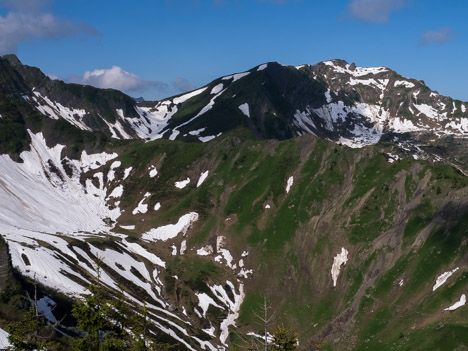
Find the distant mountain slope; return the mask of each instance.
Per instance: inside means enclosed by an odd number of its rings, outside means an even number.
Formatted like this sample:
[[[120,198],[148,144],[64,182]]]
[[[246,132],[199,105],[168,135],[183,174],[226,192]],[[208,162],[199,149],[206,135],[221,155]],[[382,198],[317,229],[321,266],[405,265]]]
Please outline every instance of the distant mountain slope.
[[[147,102],[139,105],[147,114],[149,122],[153,116],[159,121],[153,123],[153,138],[165,137],[170,139],[193,140],[195,136],[203,142],[240,125],[249,127],[258,138],[272,138],[285,139],[304,134],[312,134],[355,147],[377,143],[385,133],[430,133],[438,136],[447,135],[466,137],[468,133],[468,104],[433,92],[423,82],[402,77],[392,70],[383,67],[371,68],[356,67],[341,60],[334,60],[320,63],[312,66],[306,65],[295,67],[272,63],[264,64],[246,72],[220,78],[191,94],[155,103]]]
[[[377,143],[385,133],[429,133],[437,136],[450,135],[462,137],[468,136],[468,103],[442,96],[431,90],[421,81],[405,78],[385,67],[365,68],[350,65],[342,60],[325,61],[315,65],[285,66],[275,63],[263,64],[248,71],[220,78],[195,91],[158,102],[137,102],[125,94],[110,89],[104,90],[50,79],[36,68],[22,65],[14,55],[1,58],[2,95],[10,99],[21,96],[30,106],[50,118],[57,119],[62,118],[82,130],[100,131],[110,137],[127,139],[136,137],[149,140],[163,138],[191,141],[208,141],[225,132],[245,125],[260,139],[270,138],[285,139],[308,133],[355,147]]]

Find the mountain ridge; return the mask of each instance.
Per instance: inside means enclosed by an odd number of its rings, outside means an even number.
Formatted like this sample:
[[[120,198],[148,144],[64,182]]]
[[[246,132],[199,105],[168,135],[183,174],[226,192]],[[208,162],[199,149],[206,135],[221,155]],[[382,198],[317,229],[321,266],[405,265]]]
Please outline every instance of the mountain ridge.
[[[36,69],[22,65],[16,57],[7,56],[5,60],[12,63],[20,76],[24,77],[30,90],[29,95],[33,108],[54,119],[61,117],[81,129],[99,131],[113,138],[140,138],[149,140],[161,138],[196,140],[195,136],[204,141],[233,128],[243,125],[251,129],[258,138],[288,138],[305,133],[312,133],[338,142],[359,143],[374,143],[382,133],[433,132],[465,137],[468,133],[468,125],[466,121],[468,104],[443,96],[429,89],[422,81],[405,78],[394,71],[384,67],[368,68],[358,67],[343,60],[324,61],[314,65],[286,66],[273,62],[259,65],[245,72],[221,77],[194,91],[158,101],[136,102],[125,94],[115,91],[53,81]],[[113,101],[109,104],[95,105],[100,100]],[[229,115],[219,121],[220,110]],[[64,101],[74,104],[73,108],[63,106]],[[86,106],[94,106],[91,111],[86,111]],[[65,95],[55,92],[65,90]],[[249,103],[254,106],[250,112]],[[100,97],[101,92],[108,95]]]

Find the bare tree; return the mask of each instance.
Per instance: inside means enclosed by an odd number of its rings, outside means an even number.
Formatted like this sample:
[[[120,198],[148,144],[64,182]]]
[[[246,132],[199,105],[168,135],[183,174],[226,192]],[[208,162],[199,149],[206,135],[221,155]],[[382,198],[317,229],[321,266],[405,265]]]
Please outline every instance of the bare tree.
[[[269,330],[275,319],[275,313],[271,312],[272,308],[271,303],[267,301],[265,294],[263,297],[263,301],[260,305],[260,310],[258,314],[255,310],[253,313],[257,319],[257,323],[263,328],[263,335],[262,348],[264,351],[268,351],[268,347],[269,343],[268,339],[269,335]]]
[[[243,335],[237,334],[237,337],[242,340],[243,345],[237,345],[241,348],[246,349],[250,351],[268,351],[270,346],[271,340],[271,335],[269,331],[275,320],[275,314],[272,310],[272,305],[267,300],[266,296],[263,296],[263,301],[257,305],[256,311],[252,309],[252,312],[255,318],[255,323],[261,328],[263,332],[261,336],[253,335]]]

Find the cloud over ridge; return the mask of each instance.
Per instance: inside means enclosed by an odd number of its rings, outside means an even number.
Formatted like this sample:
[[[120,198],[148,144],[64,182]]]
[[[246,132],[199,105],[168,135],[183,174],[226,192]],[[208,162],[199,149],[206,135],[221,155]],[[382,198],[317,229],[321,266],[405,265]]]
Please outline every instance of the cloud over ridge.
[[[69,82],[95,86],[94,87],[106,89],[109,88],[125,91],[142,91],[152,87],[157,89],[164,90],[168,87],[166,83],[155,81],[148,81],[143,79],[137,75],[126,71],[118,66],[113,66],[109,69],[96,69],[92,71],[86,71],[82,77],[76,76],[69,78]]]

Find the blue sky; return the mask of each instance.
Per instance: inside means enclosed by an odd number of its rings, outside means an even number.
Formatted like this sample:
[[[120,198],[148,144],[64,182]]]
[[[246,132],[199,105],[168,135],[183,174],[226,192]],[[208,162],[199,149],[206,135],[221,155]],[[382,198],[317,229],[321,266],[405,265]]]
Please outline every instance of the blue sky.
[[[423,80],[433,89],[443,94],[467,101],[468,62],[468,1],[416,0],[339,0],[329,1],[307,0],[137,0],[133,1],[43,0],[0,0],[0,54],[14,52],[26,64],[39,67],[46,73],[65,80],[118,88],[134,96],[143,96],[147,99],[158,99],[195,87],[201,86],[220,76],[245,70],[264,62],[273,61],[291,65],[310,64],[334,58],[341,58],[361,66],[387,66],[406,76]]]

